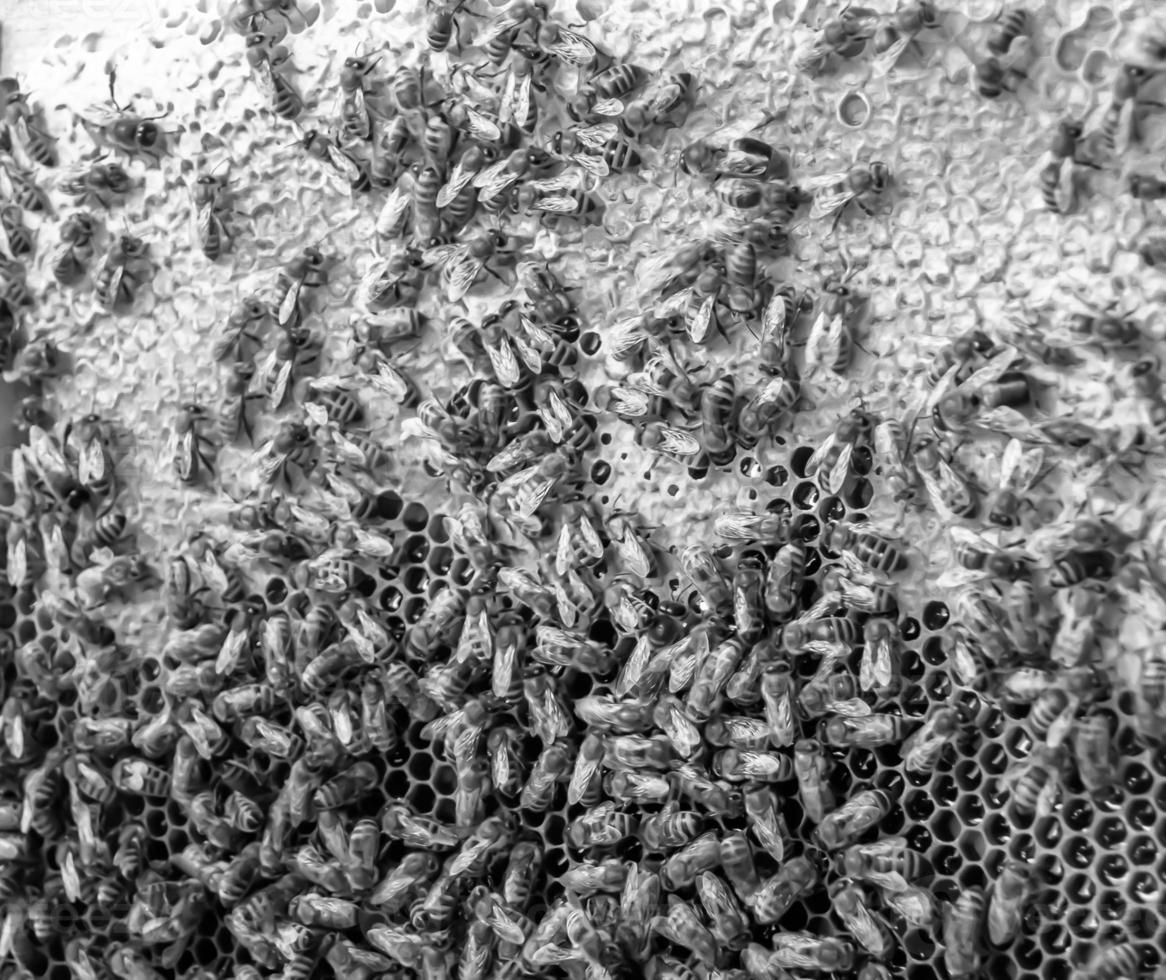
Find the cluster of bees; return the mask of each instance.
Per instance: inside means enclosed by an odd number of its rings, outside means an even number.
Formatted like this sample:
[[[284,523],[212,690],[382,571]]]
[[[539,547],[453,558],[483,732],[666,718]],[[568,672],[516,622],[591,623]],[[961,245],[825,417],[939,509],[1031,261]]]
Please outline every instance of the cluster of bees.
[[[603,219],[605,184],[640,169],[649,150],[696,107],[698,78],[622,62],[530,0],[483,12],[464,1],[431,5],[424,59],[385,72],[376,53],[344,59],[332,129],[308,128],[286,41],[309,25],[294,3],[238,0],[228,16],[274,121],[355,200],[378,194],[377,254],[358,286],[359,316],[341,356],[316,331],[339,259],[312,245],[284,265],[267,293],[239,300],[212,345],[224,378],[222,403],[176,405],[173,476],[184,486],[216,492],[228,451],[247,453],[259,482],[161,562],[139,551],[125,501],[128,445],[114,423],[93,415],[59,425],[38,396],[22,407],[29,443],[13,456],[14,503],[3,512],[5,599],[38,626],[6,647],[0,793],[0,950],[21,976],[43,974],[51,954],[76,977],[214,976],[307,978],[572,976],[776,980],[800,973],[895,977],[908,934],[931,935],[951,980],[973,977],[1030,926],[1041,887],[1031,864],[1008,859],[990,881],[941,904],[928,887],[933,874],[905,835],[885,829],[902,810],[891,785],[852,784],[840,761],[850,753],[894,751],[903,774],[922,779],[977,733],[978,706],[1025,706],[1034,750],[1007,775],[1008,813],[1020,824],[1049,817],[1070,774],[1101,800],[1114,792],[1118,768],[1098,650],[1107,614],[1164,609],[1166,590],[1144,538],[1103,513],[1040,527],[1032,493],[1060,465],[1091,487],[1160,445],[1166,403],[1139,324],[1098,310],[1069,316],[1061,343],[1041,319],[1000,338],[978,330],[954,340],[919,371],[920,398],[904,410],[857,405],[799,467],[840,505],[813,518],[784,504],[717,514],[714,540],[664,552],[639,514],[600,507],[591,491],[609,464],[591,461],[604,412],[630,425],[641,450],[698,477],[780,437],[808,389],[834,386],[849,372],[868,303],[845,267],[810,292],[769,273],[800,207],[814,220],[878,214],[893,198],[892,174],[878,159],[795,182],[791,154],[751,132],[688,143],[678,167],[722,206],[717,233],[651,261],[608,329],[586,322],[574,289],[531,251],[532,226],[566,237]],[[34,252],[22,214],[52,207],[32,175],[60,163],[35,105],[7,83],[3,137],[5,266],[0,312],[5,367],[46,388],[62,372],[60,351],[21,335],[21,258]],[[890,500],[898,511],[937,515],[949,530],[953,620],[942,641],[959,706],[922,706],[908,698],[899,584],[924,561],[896,528],[845,514]],[[154,274],[145,243],[127,233],[94,265],[101,221],[136,185],[123,166],[103,154],[56,185],[80,209],[63,218],[51,271],[61,289],[92,279],[97,312],[128,317]],[[1126,362],[1147,418],[1131,435],[1040,413],[1042,368],[1072,364],[1082,343]],[[798,67],[814,75],[871,47],[884,74],[940,20],[932,4],[911,2],[887,18],[848,8],[826,24]],[[111,100],[81,117],[99,152],[162,168],[175,150],[165,126]],[[210,261],[227,260],[240,234],[228,175],[206,170],[191,187],[193,243]],[[384,407],[456,504],[438,521],[386,484],[397,450],[378,427]],[[422,390],[401,351],[436,329],[463,360],[470,379],[445,399]],[[449,779],[449,799],[429,808],[404,798],[390,773],[410,764],[417,738],[431,745]],[[986,97],[1006,89],[1027,18],[1012,10],[994,27],[977,83]],[[160,596],[167,626],[157,645],[119,637],[104,612]],[[679,357],[755,332],[757,383]],[[1147,655],[1136,702],[1147,740],[1166,725],[1166,656]],[[1118,933],[1100,942],[1078,976],[1138,976],[1140,948]],[[229,932],[236,954],[203,964],[191,953],[209,907]],[[185,846],[160,853],[150,815],[163,805],[186,819]],[[968,450],[992,443],[1003,453],[997,486],[973,480]],[[796,908],[825,893],[832,932],[791,927]],[[585,367],[601,352],[621,365],[622,382],[588,390]],[[421,311],[436,293],[451,314],[443,323]],[[449,560],[434,566],[434,542],[449,542]],[[672,595],[662,581],[675,569],[685,584]],[[1075,159],[1066,127],[1057,160]],[[471,319],[468,294],[489,303]]]

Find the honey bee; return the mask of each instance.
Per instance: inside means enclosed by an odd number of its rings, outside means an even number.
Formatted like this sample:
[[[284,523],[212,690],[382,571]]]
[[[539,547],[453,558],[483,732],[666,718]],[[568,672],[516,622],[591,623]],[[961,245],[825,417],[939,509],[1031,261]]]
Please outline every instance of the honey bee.
[[[822,473],[821,485],[829,493],[839,493],[850,474],[850,467],[854,450],[864,439],[868,438],[873,428],[874,418],[862,410],[856,409],[839,421],[831,435],[816,449],[807,462],[805,471],[807,476]]]
[[[1005,91],[1015,92],[1027,76],[1024,71],[1015,64],[1015,58],[1002,59],[993,55],[989,55],[975,63],[974,83],[976,90],[983,97],[993,99],[1000,97]]]
[[[720,618],[726,618],[731,614],[733,606],[733,598],[731,585],[715,556],[709,551],[697,545],[692,545],[684,550],[679,557],[682,568],[693,584],[708,610]]]
[[[939,13],[934,4],[926,0],[912,0],[901,4],[892,16],[875,30],[872,41],[872,47],[875,53],[875,72],[880,75],[888,73],[895,66],[909,47],[919,48],[917,36],[925,30],[938,28],[940,22]]]
[[[208,411],[196,403],[189,403],[183,406],[176,428],[178,438],[174,458],[175,470],[180,480],[187,485],[194,485],[200,482],[204,473],[209,475],[214,473],[213,463],[216,446],[206,431],[214,420]]]
[[[169,150],[167,133],[154,121],[160,117],[142,117],[118,105],[114,92],[117,72],[111,68],[108,72],[109,101],[89,108],[87,114],[77,117],[98,148],[120,151],[132,159],[143,158],[159,167],[162,158]]]
[[[860,886],[853,884],[846,884],[833,890],[831,897],[832,909],[860,946],[873,956],[883,959],[890,954],[894,946],[894,939],[888,927],[872,910],[868,896]]]
[[[14,204],[6,203],[0,206],[0,245],[4,246],[11,257],[15,259],[28,255],[33,252],[34,246],[32,234],[23,221],[23,214],[20,208]]]
[[[846,7],[839,15],[824,22],[811,43],[798,54],[794,64],[798,70],[814,77],[830,71],[839,59],[846,60],[856,57],[864,48],[868,39],[874,35],[876,22],[870,9],[853,11]]]
[[[832,851],[842,847],[881,821],[890,810],[891,801],[881,790],[862,790],[825,816],[814,833],[821,846]]]
[[[1140,958],[1136,947],[1127,941],[1110,942],[1094,948],[1088,961],[1071,975],[1071,980],[1085,980],[1090,977],[1100,980],[1119,980],[1124,977],[1138,976]]]
[[[1025,905],[1033,892],[1034,885],[1032,867],[1015,860],[1006,859],[993,881],[987,897],[987,906],[985,916],[985,929],[989,942],[997,948],[1009,945],[1019,932]]]
[[[933,770],[946,746],[952,741],[959,731],[959,719],[955,708],[942,707],[933,710],[924,721],[923,725],[904,740],[901,752],[905,767],[908,771],[924,772]]]
[[[946,520],[958,517],[969,518],[977,513],[979,506],[978,498],[968,481],[961,475],[942,451],[940,442],[934,435],[924,434],[916,441],[912,453],[914,468],[920,479],[935,511]]]
[[[1069,214],[1075,209],[1076,184],[1075,165],[1080,158],[1079,145],[1083,130],[1082,124],[1078,120],[1066,119],[1060,121],[1052,142],[1047,160],[1039,172],[1039,181],[1043,200],[1047,209],[1055,214]]]
[[[1043,817],[1050,813],[1060,788],[1060,774],[1065,758],[1065,748],[1050,749],[1047,745],[1038,744],[1028,758],[1020,760],[1005,774],[1005,782],[1011,786],[1010,808],[1017,814]]]
[[[314,129],[310,129],[303,132],[299,145],[308,155],[325,164],[330,175],[338,178],[343,182],[342,186],[350,192],[361,193],[368,191],[372,185],[366,165],[354,156],[333,138]]]
[[[851,202],[870,217],[883,208],[891,180],[890,172],[886,164],[880,161],[873,161],[868,164],[857,164],[845,172],[822,175],[800,182],[804,191],[815,192],[811,206],[810,217],[816,220],[835,215],[830,229],[834,231]]]
[[[829,277],[823,285],[823,298],[806,342],[806,364],[814,374],[819,367],[825,367],[838,376],[844,374],[852,361],[854,342],[854,332],[866,303],[865,299],[852,291],[845,283],[847,276],[841,278]]]
[[[980,970],[985,899],[983,889],[974,886],[963,890],[955,902],[946,905],[942,929],[945,966],[952,980],[965,980],[978,974]]]
[[[653,917],[650,924],[651,930],[670,942],[675,943],[691,951],[698,960],[711,965],[717,961],[717,944],[712,934],[702,923],[692,906],[674,894],[669,894],[668,899],[667,915]]]
[[[1072,734],[1072,742],[1079,775],[1084,786],[1090,793],[1101,794],[1113,785],[1116,775],[1116,754],[1108,721],[1104,716],[1094,714],[1077,721]]]
[[[1001,463],[998,487],[988,504],[988,520],[1001,527],[1013,528],[1019,525],[1021,509],[1031,505],[1024,495],[1041,481],[1051,470],[1041,470],[1045,454],[1040,446],[1025,450],[1020,440],[1012,437],[1005,448]]]
[[[119,237],[107,253],[94,286],[94,295],[99,308],[107,312],[124,313],[132,306],[139,290],[143,289],[154,277],[154,266],[149,257],[148,247],[144,241],[134,236],[126,234]]]

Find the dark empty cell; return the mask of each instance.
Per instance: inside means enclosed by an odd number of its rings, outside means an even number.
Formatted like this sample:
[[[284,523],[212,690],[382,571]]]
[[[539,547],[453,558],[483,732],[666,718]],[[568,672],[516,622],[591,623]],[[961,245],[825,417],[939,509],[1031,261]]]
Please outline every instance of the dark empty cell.
[[[958,847],[965,860],[978,862],[982,860],[987,851],[987,846],[983,835],[975,830],[969,830],[965,828],[960,834],[958,840]]]
[[[444,515],[438,514],[432,516],[428,523],[426,531],[431,542],[439,544],[447,542],[449,537]]]
[[[674,484],[669,484],[666,490],[669,496],[676,497],[679,493],[680,489],[678,485]]]
[[[429,779],[431,773],[433,768],[433,758],[427,753],[416,752],[411,754],[408,760],[408,771],[410,776],[414,779],[423,781]]]
[[[1043,950],[1047,955],[1060,957],[1067,953],[1072,943],[1072,937],[1067,929],[1056,923],[1048,923],[1039,931],[1038,940]]]
[[[193,954],[197,963],[203,966],[208,966],[216,960],[219,954],[214,941],[209,938],[201,938],[194,943],[193,950]]]
[[[806,467],[811,457],[815,451],[814,447],[799,446],[794,449],[790,455],[789,463],[791,471],[799,478],[805,479],[806,474]]]
[[[764,478],[766,483],[776,487],[784,486],[789,481],[789,472],[784,466],[776,465],[766,469]]]
[[[591,482],[597,485],[605,485],[612,474],[612,469],[609,463],[603,460],[598,460],[591,465],[590,476]],[[606,445],[610,440],[610,434],[604,432],[600,437],[600,442]]]
[[[551,847],[546,850],[544,858],[544,866],[548,877],[557,877],[563,874],[569,867],[566,851],[559,847]]]
[[[400,579],[407,592],[417,595],[424,594],[429,582],[429,576],[424,566],[414,565],[406,570]]]
[[[1099,928],[1099,921],[1093,910],[1088,908],[1072,908],[1065,917],[1066,926],[1077,940],[1090,940],[1096,935]],[[1042,915],[1047,914],[1043,905],[1040,909]]]
[[[425,529],[429,521],[429,513],[425,506],[419,501],[413,501],[406,505],[401,515],[401,520],[407,530],[417,532]]]
[[[390,770],[386,775],[384,782],[384,791],[387,797],[391,799],[399,800],[406,794],[409,789],[410,784],[406,773],[400,770]]]
[[[18,615],[23,616],[32,616],[37,597],[37,594],[32,590],[24,590],[16,595],[13,601]]]
[[[419,564],[425,561],[430,551],[430,544],[428,538],[420,534],[416,534],[408,536],[401,547],[400,560],[410,564]]]
[[[947,808],[953,807],[959,796],[959,790],[953,775],[949,773],[941,773],[935,777],[931,789],[931,794],[937,806]]]
[[[445,795],[452,795],[456,789],[457,785],[456,771],[451,766],[439,763],[433,768],[431,780],[431,784],[436,792]]]
[[[546,818],[543,828],[543,834],[548,843],[559,847],[563,844],[566,825],[566,821],[560,813],[551,813]]]
[[[805,481],[796,486],[791,496],[793,504],[801,510],[809,510],[815,507],[820,497],[820,490],[813,482]]]
[[[938,874],[949,876],[956,874],[963,864],[963,860],[955,847],[948,844],[940,844],[935,846],[930,856],[933,867]]]
[[[987,743],[979,754],[980,764],[984,772],[993,776],[1002,774],[1008,766],[1008,759],[1003,747],[995,743]]]
[[[931,884],[931,891],[937,903],[952,903],[958,898],[960,891],[958,884],[944,873],[946,877]],[[939,860],[939,855],[935,855],[935,860]],[[950,847],[943,850],[951,851]]]
[[[974,760],[966,759],[957,762],[954,768],[954,777],[959,788],[965,792],[971,792],[978,789],[981,779],[979,767]]]
[[[1108,817],[1101,821],[1097,829],[1096,838],[1102,848],[1114,848],[1121,844],[1127,836],[1127,828],[1124,820],[1120,817]]]
[[[16,633],[18,643],[22,645],[31,642],[37,638],[38,634],[38,630],[35,623],[26,619],[21,621],[17,624]]]
[[[413,597],[404,602],[402,618],[407,625],[413,625],[420,619],[428,605],[427,601],[423,598]]]
[[[279,606],[286,598],[288,594],[287,584],[281,577],[272,577],[267,582],[264,589],[264,595],[267,605],[272,607]]]
[[[454,558],[454,553],[450,548],[440,544],[431,551],[426,566],[433,575],[444,576],[450,571]]]
[[[974,887],[985,888],[988,884],[988,878],[982,866],[977,863],[970,863],[963,866],[958,873],[958,880],[962,888],[969,889]]]
[[[941,638],[937,637],[930,637],[923,644],[921,650],[921,655],[924,662],[930,666],[939,667],[946,665],[947,657]]]
[[[833,496],[826,496],[818,503],[817,513],[820,519],[825,522],[835,522],[840,521],[845,517],[846,511],[845,505],[840,498]]]
[[[144,688],[138,696],[139,705],[142,713],[153,714],[161,711],[165,703],[164,696],[161,690],[157,687],[151,685]]]
[[[900,634],[904,641],[911,642],[918,638],[921,634],[921,629],[918,620],[908,617],[899,622]]]
[[[158,862],[167,865],[173,856],[170,851],[166,843],[163,839],[155,837],[147,841],[145,847],[146,860],[152,863]]]
[[[925,825],[918,824],[906,830],[904,835],[912,849],[920,853],[927,853],[933,842],[933,837]]]
[[[1065,885],[1065,893],[1070,902],[1081,904],[1091,901],[1097,891],[1090,874],[1077,873],[1069,876]],[[1081,865],[1073,865],[1079,867]]]
[[[1035,855],[1036,845],[1034,836],[1030,833],[1022,831],[1015,834],[1009,845],[1010,854],[1014,859],[1025,862],[1031,861]]]
[[[849,766],[852,774],[856,779],[864,780],[872,778],[878,767],[878,761],[872,752],[868,750],[853,750],[850,754]]]
[[[966,827],[978,827],[983,819],[985,810],[982,798],[976,793],[968,793],[960,798],[956,807],[958,815]]]
[[[957,815],[951,810],[944,808],[933,814],[928,823],[930,829],[936,840],[947,843],[955,842],[961,831],[960,823]]]
[[[923,612],[922,621],[925,628],[931,631],[937,631],[943,629],[949,621],[950,617],[946,604],[936,601],[926,603]]]
[[[1120,756],[1137,755],[1144,744],[1136,728],[1129,725],[1122,724],[1117,729],[1113,742]]]
[[[1131,839],[1128,851],[1131,863],[1137,866],[1152,865],[1158,854],[1158,848],[1152,838],[1147,835],[1139,835]]]
[[[794,904],[780,921],[780,927],[782,931],[799,931],[805,929],[809,919],[809,914],[804,904],[799,902]]]
[[[756,479],[761,475],[762,471],[761,465],[755,457],[747,456],[740,459],[738,465],[738,469],[741,475],[748,479]]]
[[[1137,796],[1148,792],[1152,786],[1153,778],[1147,768],[1139,763],[1128,763],[1122,775],[1122,781],[1127,791]]]
[[[1016,759],[1027,758],[1031,755],[1033,744],[1033,739],[1021,726],[1014,726],[1006,733],[1004,741],[1007,752]]]
[[[806,576],[812,576],[818,571],[822,563],[822,557],[817,549],[809,548],[806,551],[806,556],[804,572]]]
[[[0,629],[6,630],[11,628],[16,621],[17,617],[16,609],[9,603],[0,603]]]
[[[376,498],[376,514],[383,520],[389,521],[394,520],[400,515],[404,506],[404,502],[399,493],[392,489],[388,489],[377,493]]]
[[[433,812],[434,819],[443,824],[451,825],[456,822],[456,806],[454,800],[448,797],[441,797],[436,800]]]
[[[1046,848],[1054,848],[1059,845],[1062,835],[1062,822],[1053,816],[1047,816],[1037,820],[1033,829],[1035,839],[1040,846]]]
[[[1162,953],[1152,945],[1148,944],[1142,944],[1139,949],[1140,955],[1140,964],[1143,975],[1148,975],[1159,966],[1162,960]]]
[[[1097,868],[1100,879],[1103,884],[1113,886],[1120,886],[1129,872],[1129,865],[1126,859],[1120,854],[1110,854],[1103,857],[1099,862]]]
[[[874,495],[873,487],[870,481],[860,476],[849,481],[842,491],[843,502],[849,509],[864,509],[870,505]]]
[[[1155,772],[1160,776],[1166,777],[1166,743],[1156,749],[1151,757],[1151,765]]]
[[[405,798],[418,812],[428,813],[434,805],[436,797],[433,791],[427,784],[414,784],[408,791]]]
[[[933,701],[943,704],[949,701],[952,689],[951,679],[946,672],[934,671],[927,676],[924,681],[924,687]]]
[[[913,683],[905,687],[900,698],[900,704],[904,714],[911,717],[921,717],[927,714],[930,706],[930,701],[926,692],[922,685]]]
[[[1038,970],[1044,960],[1044,955],[1038,943],[1030,937],[1022,936],[1013,947],[1016,963],[1025,970]]]
[[[1139,871],[1131,875],[1127,890],[1131,900],[1145,907],[1159,898],[1162,884],[1152,872]]]
[[[139,817],[145,810],[146,804],[144,799],[123,794],[121,799],[122,807],[128,817]]]
[[[172,828],[167,835],[167,844],[170,849],[172,855],[180,854],[190,841],[188,834],[183,829]]]
[[[1128,906],[1126,901],[1117,890],[1108,889],[1102,891],[1098,898],[1097,905],[1098,913],[1102,920],[1117,922],[1124,920],[1127,913]]]
[[[458,558],[454,562],[448,574],[450,581],[459,586],[467,586],[475,577],[476,571],[472,564],[466,559],[462,558]]]

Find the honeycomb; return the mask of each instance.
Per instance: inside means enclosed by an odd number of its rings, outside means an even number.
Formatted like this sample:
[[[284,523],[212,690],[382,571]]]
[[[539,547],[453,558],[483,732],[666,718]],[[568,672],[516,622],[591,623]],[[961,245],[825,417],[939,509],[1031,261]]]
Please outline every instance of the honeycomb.
[[[941,344],[978,325],[1011,339],[1019,310],[1114,308],[1144,322],[1145,349],[1163,340],[1152,314],[1160,293],[1137,248],[1156,223],[1155,206],[1122,193],[1129,174],[1154,168],[1160,143],[1153,119],[1116,165],[1079,175],[1079,210],[1061,217],[1044,210],[1037,172],[1057,118],[1074,113],[1097,127],[1138,7],[1056,3],[1029,10],[1035,57],[1017,91],[989,101],[976,92],[970,63],[993,28],[999,5],[973,2],[951,11],[883,78],[863,55],[811,74],[792,68],[833,8],[784,1],[715,6],[555,5],[560,23],[581,23],[619,59],[698,76],[699,101],[683,125],[662,135],[638,171],[605,179],[603,223],[585,228],[524,226],[534,246],[577,291],[581,354],[557,373],[584,386],[579,492],[602,514],[636,510],[650,531],[659,570],[638,593],[661,630],[693,631],[708,612],[674,558],[688,543],[707,542],[730,572],[760,548],[717,538],[716,519],[735,508],[793,518],[806,551],[805,609],[841,558],[828,542],[831,524],[892,521],[911,546],[911,574],[895,579],[900,687],[874,710],[902,718],[900,734],[871,749],[831,747],[821,716],[799,718],[795,738],[823,741],[828,786],[838,805],[869,789],[885,794],[890,810],[857,843],[901,835],[920,859],[909,877],[941,904],[994,883],[1010,859],[1031,867],[1036,883],[1013,943],[979,949],[985,975],[1050,980],[1092,963],[1097,950],[1129,941],[1145,973],[1160,966],[1166,752],[1145,729],[1135,686],[1150,622],[1116,624],[1098,643],[1109,686],[1087,709],[1109,727],[1120,760],[1112,786],[1092,792],[1069,764],[1047,815],[1016,811],[1010,773],[1036,746],[1030,705],[965,685],[950,660],[956,603],[935,580],[953,561],[941,520],[898,505],[865,446],[840,489],[807,465],[840,418],[857,406],[894,414],[910,403]],[[119,508],[132,528],[114,551],[141,552],[154,575],[112,589],[102,576],[89,618],[60,611],[61,572],[40,566],[0,594],[4,719],[0,894],[7,896],[4,941],[20,976],[218,976],[391,974],[394,964],[344,965],[342,950],[370,944],[371,925],[417,930],[410,908],[378,912],[355,882],[332,884],[354,864],[333,852],[322,807],[308,806],[271,862],[261,844],[280,792],[304,771],[307,704],[336,705],[324,725],[338,742],[376,668],[364,661],[255,714],[273,727],[264,739],[215,713],[216,695],[258,676],[278,688],[281,665],[265,655],[259,627],[225,669],[201,673],[236,624],[289,619],[300,652],[307,617],[325,604],[311,561],[339,546],[356,568],[345,588],[396,648],[455,592],[533,630],[535,617],[512,589],[496,587],[451,537],[449,521],[470,498],[418,431],[405,401],[368,386],[359,392],[366,425],[393,454],[364,477],[346,469],[340,444],[320,447],[325,463],[304,467],[287,496],[307,512],[255,517],[265,446],[300,409],[259,414],[253,448],[219,445],[207,487],[182,487],[171,465],[184,403],[219,404],[231,378],[208,353],[242,296],[269,293],[279,273],[306,246],[319,245],[335,263],[307,305],[325,376],[352,360],[344,345],[373,248],[381,196],[350,196],[291,143],[301,134],[275,118],[250,81],[241,43],[218,12],[184,9],[109,54],[134,102],[156,99],[174,148],[158,168],[129,167],[140,186],[108,217],[148,239],[156,275],[123,316],[94,312],[87,291],[53,289],[45,260],[29,266],[39,300],[23,321],[29,339],[56,342],[68,369],[19,353],[11,373],[39,389],[44,410],[60,422],[95,412],[113,423]],[[756,127],[790,149],[795,181],[881,159],[894,175],[891,208],[869,217],[852,205],[834,233],[802,211],[789,227],[789,254],[766,264],[773,279],[816,291],[825,276],[849,274],[871,302],[852,369],[842,378],[813,376],[780,433],[718,465],[651,457],[597,393],[632,370],[612,353],[614,326],[658,255],[724,228],[718,196],[678,172],[679,151],[694,140]],[[591,895],[579,871],[606,860],[682,877],[673,849],[652,850],[638,837],[580,849],[567,834],[593,808],[569,802],[564,778],[537,799],[500,790],[466,801],[432,686],[461,649],[461,615],[394,661],[434,682],[412,693],[399,672],[381,677],[392,745],[372,746],[358,723],[326,775],[368,765],[376,776],[333,812],[348,830],[399,802],[464,836],[495,817],[516,820],[515,837],[543,847],[540,878],[524,914],[538,924],[575,891],[597,930],[613,932],[610,890]],[[856,955],[842,975],[951,976],[942,922],[913,927],[872,885],[860,885],[896,938],[883,958],[862,953],[838,911],[843,877],[803,807],[787,747],[773,782],[790,837],[783,865],[755,847],[753,860],[764,881],[807,859],[822,878],[772,923],[751,913],[745,940],[767,950],[800,931],[850,942]],[[350,52],[383,44],[408,61],[424,51],[425,8],[327,3],[286,38],[314,123],[335,114],[336,78]],[[1044,385],[1039,410],[1090,424],[1140,417],[1116,358],[1086,349],[1064,385]],[[186,239],[192,174],[225,158],[251,205],[229,257],[211,264]],[[432,323],[400,361],[442,403],[478,408],[447,330],[453,310],[431,289],[417,307]],[[525,964],[527,974],[664,975],[679,960],[710,976],[712,964],[659,927],[642,961],[604,953],[602,968],[577,955]],[[202,621],[216,641],[191,653],[162,581],[180,553],[214,588]],[[739,329],[728,340],[687,348],[682,369],[704,382],[730,374],[742,390],[757,384],[755,336]],[[338,492],[320,475],[332,467],[371,494],[358,553],[312,534],[310,515],[331,514]],[[483,701],[493,678],[477,675],[449,696],[454,712],[472,701],[489,712],[488,730],[517,729],[516,756],[527,771],[542,753],[529,706]],[[102,62],[65,43],[26,87],[69,96],[76,110],[105,85]],[[403,938],[390,959],[425,976],[441,975],[469,947],[477,921],[470,895],[458,895],[434,959],[415,959]],[[957,709],[961,729],[934,765],[908,771],[901,737],[945,705]],[[1034,491],[1040,523],[1071,520],[1089,495],[1068,462]],[[545,673],[570,709],[613,692],[613,668],[571,665]],[[639,636],[601,601],[580,616],[587,639],[624,664]],[[1150,455],[1135,473],[1112,472],[1096,496],[1138,501],[1152,515],[1160,461]],[[44,106],[63,158],[75,163],[91,144],[69,112]],[[371,861],[377,882],[420,851],[382,831]],[[242,582],[231,601],[196,554],[207,544],[237,563]],[[694,802],[702,826],[725,838],[748,827],[743,816]],[[257,552],[255,532],[303,534],[305,557]],[[959,448],[968,471],[996,479],[990,439]],[[232,792],[258,804],[262,828],[224,825]],[[222,876],[257,844],[261,869],[225,896]],[[466,315],[476,323],[511,289],[491,284],[466,298]],[[264,895],[274,896],[272,930],[250,933],[240,924]],[[499,852],[471,880],[501,889],[509,852]],[[562,511],[551,508],[536,549],[553,554]],[[319,920],[298,899],[325,892],[340,900]],[[771,977],[733,948],[716,966]],[[790,664],[802,689],[821,662],[804,654]],[[574,746],[596,727],[574,712],[567,740]],[[726,699],[735,714],[760,717],[757,698]],[[592,573],[605,582],[617,570],[608,546]],[[124,829],[143,828],[141,856],[120,842]],[[469,14],[458,19],[468,49],[481,28]],[[661,810],[650,801],[623,808],[642,822]],[[86,756],[98,776],[81,791],[77,765]],[[700,908],[693,884],[665,890]],[[68,208],[58,182],[50,192],[58,213]],[[101,786],[127,770],[147,778]],[[29,218],[52,240],[53,219]]]

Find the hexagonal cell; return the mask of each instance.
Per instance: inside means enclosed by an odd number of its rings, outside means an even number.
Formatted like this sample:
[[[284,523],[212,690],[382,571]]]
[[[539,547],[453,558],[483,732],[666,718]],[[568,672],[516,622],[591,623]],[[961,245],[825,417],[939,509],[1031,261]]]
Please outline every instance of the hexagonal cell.
[[[400,516],[401,522],[408,531],[419,532],[425,530],[428,525],[430,515],[425,506],[419,501],[411,501],[404,508]]]

